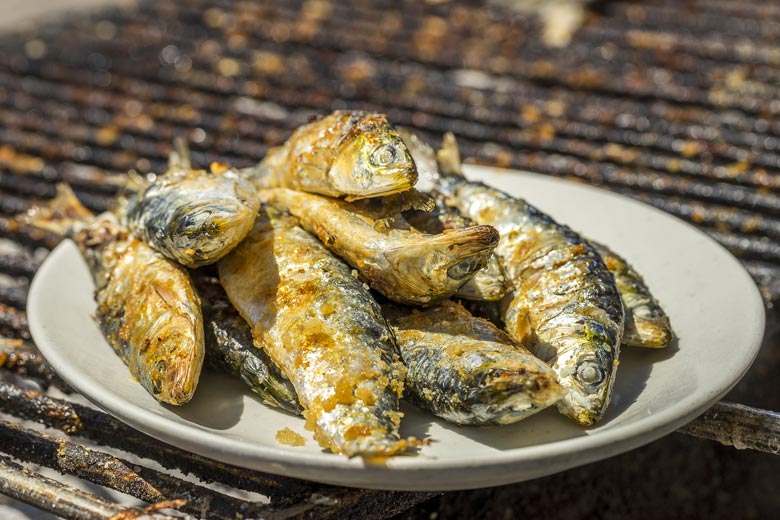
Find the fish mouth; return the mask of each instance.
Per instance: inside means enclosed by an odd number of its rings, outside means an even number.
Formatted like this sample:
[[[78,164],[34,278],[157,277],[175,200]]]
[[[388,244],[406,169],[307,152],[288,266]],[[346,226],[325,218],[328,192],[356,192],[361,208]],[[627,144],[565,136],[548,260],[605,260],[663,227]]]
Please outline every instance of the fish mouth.
[[[447,275],[450,279],[467,281],[479,270],[485,267],[499,240],[499,235],[497,230],[491,226],[482,225],[452,230],[446,230],[436,237],[441,237],[441,241],[450,241],[447,251],[448,256],[452,259],[447,271]]]
[[[395,175],[392,182],[371,188],[361,189],[359,193],[348,194],[345,198],[346,202],[350,202],[368,198],[393,195],[410,190],[416,184],[417,178],[417,174],[415,170],[411,173],[403,173],[400,175]]]
[[[179,406],[188,402],[192,399],[198,383],[202,362],[202,356],[194,349],[191,354],[182,358],[175,355],[166,355],[151,364],[148,368],[145,382],[148,390],[159,400],[167,404]],[[178,340],[171,340],[171,345],[178,345],[183,338],[177,336]]]

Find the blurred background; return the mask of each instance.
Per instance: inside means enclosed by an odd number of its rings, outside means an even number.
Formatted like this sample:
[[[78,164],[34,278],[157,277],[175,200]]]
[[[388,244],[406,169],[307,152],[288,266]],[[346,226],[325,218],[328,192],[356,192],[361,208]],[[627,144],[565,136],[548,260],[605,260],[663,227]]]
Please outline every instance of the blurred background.
[[[187,136],[197,165],[220,159],[242,167],[254,163],[312,114],[344,107],[385,111],[393,122],[412,127],[434,143],[445,130],[455,132],[469,161],[533,171],[600,186],[655,206],[697,226],[735,254],[758,283],[769,314],[766,342],[750,373],[725,399],[763,409],[780,411],[777,303],[780,295],[780,9],[773,2],[724,0],[636,2],[430,1],[336,0],[226,1],[0,0],[0,218],[4,219],[53,194],[56,181],[68,180],[86,204],[97,211],[108,207],[119,178],[130,168],[142,173],[162,170],[173,136]],[[359,516],[417,519],[474,518],[772,518],[780,511],[780,495],[776,491],[780,460],[776,455],[742,450],[675,433],[633,452],[547,478],[500,488],[415,497],[386,495],[372,508],[366,499]],[[0,380],[32,388],[53,380],[29,341],[24,310],[30,280],[48,246],[0,225],[0,334],[6,342],[22,341],[29,354],[28,368],[0,356]],[[47,470],[43,473],[113,501],[136,504],[137,500]],[[1,518],[51,518],[0,496]],[[347,514],[337,507],[321,517]],[[54,390],[54,396],[83,402]]]

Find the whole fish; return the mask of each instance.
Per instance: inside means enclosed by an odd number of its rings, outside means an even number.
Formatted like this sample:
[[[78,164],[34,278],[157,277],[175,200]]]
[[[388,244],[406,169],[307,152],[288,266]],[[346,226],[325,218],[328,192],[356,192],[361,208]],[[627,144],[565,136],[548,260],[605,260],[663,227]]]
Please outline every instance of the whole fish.
[[[456,292],[454,296],[470,300],[487,301],[498,301],[506,295],[508,288],[506,278],[500,262],[495,254],[491,254],[487,260],[486,265],[481,269]],[[446,206],[443,197],[435,197],[435,208],[431,211],[412,210],[403,214],[406,219],[414,228],[430,234],[439,234],[448,229],[461,229],[476,225],[473,221],[462,216],[455,208]]]
[[[252,227],[259,205],[254,186],[237,171],[215,163],[210,172],[192,169],[185,146],[177,142],[180,150],[171,154],[169,170],[128,201],[126,216],[128,227],[163,254],[185,266],[194,268],[213,263],[226,254],[242,240]]]
[[[569,228],[560,224],[525,201],[478,182],[470,182],[461,175],[459,157],[453,136],[449,133],[440,154],[440,171],[439,188],[447,197],[448,202],[474,221],[495,226],[502,236],[496,251],[502,263],[513,290],[502,302],[502,319],[510,335],[552,366],[568,393],[558,405],[560,411],[583,425],[592,425],[602,417],[609,402],[618,362],[624,312],[614,278],[592,246]]]
[[[673,334],[668,317],[658,302],[653,296],[640,274],[622,258],[606,246],[597,242],[590,240],[591,244],[602,258],[615,279],[617,288],[622,299],[625,311],[625,323],[622,339],[622,343],[629,346],[655,348],[667,347],[673,338]]]
[[[265,351],[254,346],[251,328],[229,301],[217,278],[196,273],[194,280],[196,288],[201,298],[202,304],[205,334],[206,363],[241,378],[267,405],[281,408],[292,413],[300,414],[302,410],[293,386],[282,374]]]
[[[353,276],[349,267],[333,255],[314,237],[299,227],[293,217],[262,208],[253,230],[241,244],[218,263],[219,278],[232,303],[252,328],[255,345],[263,349],[292,383],[297,393],[307,425],[322,446],[349,456],[382,457],[405,451],[417,441],[399,438],[398,428],[402,414],[398,410],[405,372],[392,334],[367,288]]]
[[[557,383],[555,373],[544,363],[521,346],[513,344],[509,337],[489,322],[472,316],[463,306],[451,301],[445,301],[426,309],[420,310],[390,304],[383,306],[383,310],[396,336],[403,361],[407,368],[407,390],[405,396],[416,404],[453,423],[464,425],[510,424],[525,418],[557,402],[564,394],[563,388]]]
[[[57,197],[48,204],[34,208],[18,218],[23,223],[57,232],[62,236],[72,238],[86,260],[95,281],[96,319],[107,341],[127,365],[132,375],[158,400],[166,404],[180,405],[189,401],[195,392],[202,366],[204,354],[203,328],[199,298],[185,269],[168,259],[135,237],[120,223],[116,214],[109,212],[94,216],[80,203],[69,187],[60,184]]]
[[[491,226],[477,226],[454,230],[447,230],[437,235],[425,234],[412,229],[400,215],[389,220],[385,214],[373,211],[369,204],[358,204],[312,194],[278,188],[259,191],[262,200],[280,209],[288,211],[298,218],[302,227],[316,235],[329,248],[355,268],[373,288],[394,301],[410,304],[426,304],[449,297],[460,288],[483,267],[498,242],[498,233]]]
[[[260,164],[246,171],[258,188],[282,187],[336,197],[345,197],[349,200],[371,197],[383,196],[408,190],[417,182],[416,166],[394,127],[388,121],[384,114],[356,111],[336,111],[298,128],[282,146],[272,149]]]

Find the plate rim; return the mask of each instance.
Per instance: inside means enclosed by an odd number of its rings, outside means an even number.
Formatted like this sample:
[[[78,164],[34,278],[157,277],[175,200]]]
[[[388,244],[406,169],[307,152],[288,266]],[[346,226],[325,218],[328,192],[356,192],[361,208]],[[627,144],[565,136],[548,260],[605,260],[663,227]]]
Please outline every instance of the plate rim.
[[[378,467],[367,465],[360,460],[320,453],[300,452],[233,439],[195,425],[184,425],[148,411],[142,406],[123,398],[91,377],[76,377],[83,369],[60,354],[56,348],[50,348],[49,335],[34,309],[39,307],[38,299],[42,297],[40,286],[47,272],[68,247],[78,250],[73,241],[63,241],[48,255],[36,273],[30,286],[28,306],[30,331],[42,354],[68,384],[107,413],[132,427],[168,444],[187,443],[185,448],[205,456],[240,466],[295,477],[288,471],[324,470],[331,474],[325,482],[341,485],[404,490],[422,490],[419,484],[403,486],[402,475],[412,472],[430,473],[478,466],[488,469],[528,463],[576,458],[576,463],[546,473],[538,470],[533,478],[616,455],[650,442],[667,434],[699,415],[736,385],[750,368],[759,351],[765,331],[765,307],[757,287],[740,262],[718,242],[689,223],[645,203],[593,186],[530,172],[466,164],[466,173],[529,176],[556,184],[587,190],[638,206],[685,226],[721,250],[753,288],[750,305],[754,307],[753,336],[744,340],[744,357],[736,377],[699,398],[696,392],[668,407],[644,418],[586,435],[539,444],[508,449],[476,456],[472,455],[457,459],[398,457],[392,466]],[[519,481],[499,478],[487,479],[482,475],[473,479],[461,478],[456,486],[431,484],[426,490],[464,489]],[[396,484],[364,482],[357,484],[344,481],[339,477],[360,470],[374,474],[395,475]],[[202,451],[192,448],[198,445],[206,446]],[[240,450],[248,445],[250,452]],[[298,478],[319,480],[307,476]]]

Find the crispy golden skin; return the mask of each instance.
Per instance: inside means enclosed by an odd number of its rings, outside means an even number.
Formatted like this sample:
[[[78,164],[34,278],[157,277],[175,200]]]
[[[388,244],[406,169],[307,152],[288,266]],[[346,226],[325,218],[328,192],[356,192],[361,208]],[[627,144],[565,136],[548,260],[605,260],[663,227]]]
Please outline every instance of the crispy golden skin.
[[[337,197],[346,197],[350,200],[393,194],[410,189],[417,180],[416,167],[406,147],[384,114],[353,111],[337,111],[298,128],[283,146],[270,150],[266,158],[256,167],[246,171],[259,188],[283,187]]]
[[[251,328],[232,305],[216,277],[206,275],[199,270],[193,273],[193,280],[202,302],[205,334],[206,363],[241,378],[267,405],[281,408],[292,413],[300,414],[302,410],[293,386],[281,373],[265,351],[254,346]]]
[[[219,278],[231,301],[251,327],[256,346],[263,348],[294,386],[303,409],[308,427],[322,446],[349,456],[377,457],[402,452],[410,446],[410,440],[400,439],[398,429],[402,414],[398,410],[405,371],[399,358],[392,334],[367,288],[352,275],[349,267],[333,255],[314,237],[299,227],[292,217],[263,209],[251,233],[237,248],[218,263]]]

